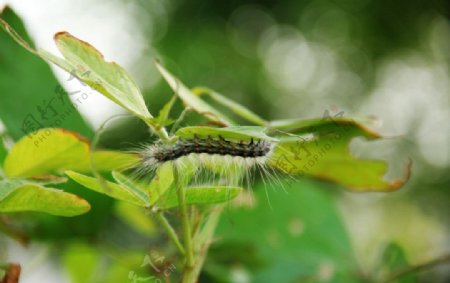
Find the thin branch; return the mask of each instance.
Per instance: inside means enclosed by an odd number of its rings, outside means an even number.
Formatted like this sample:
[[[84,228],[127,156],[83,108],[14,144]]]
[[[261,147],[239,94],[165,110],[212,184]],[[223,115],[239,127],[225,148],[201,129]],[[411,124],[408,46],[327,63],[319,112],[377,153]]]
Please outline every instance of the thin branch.
[[[390,275],[383,281],[380,283],[387,283],[392,282],[399,278],[409,274],[412,273],[419,272],[433,267],[438,265],[447,263],[448,265],[450,262],[450,254],[446,254],[446,255],[437,258],[428,262],[423,263],[418,265],[407,267],[399,270],[395,272]]]
[[[160,211],[156,213],[156,215],[158,219],[161,224],[166,230],[169,236],[176,246],[181,254],[184,256],[185,254],[185,250],[178,237],[175,231],[168,221],[167,219],[161,211]]]
[[[189,107],[186,107],[181,113],[177,120],[173,124],[169,133],[170,136],[174,134],[177,129],[179,128],[180,124],[184,119],[187,114],[193,110]]]
[[[175,164],[173,167],[174,180],[178,196],[180,215],[182,222],[184,243],[186,255],[186,268],[191,269],[194,264],[194,258],[192,240],[191,230],[190,223],[187,211],[186,197],[185,193],[185,189],[180,179],[178,168]]]
[[[217,205],[209,214],[203,226],[199,228],[195,236],[196,250],[197,254],[197,258],[194,265],[192,269],[187,270],[183,275],[183,283],[190,283],[197,282],[197,279],[202,269],[204,263],[206,259],[208,251],[214,235],[215,230],[219,222],[220,216],[224,206],[222,205]]]

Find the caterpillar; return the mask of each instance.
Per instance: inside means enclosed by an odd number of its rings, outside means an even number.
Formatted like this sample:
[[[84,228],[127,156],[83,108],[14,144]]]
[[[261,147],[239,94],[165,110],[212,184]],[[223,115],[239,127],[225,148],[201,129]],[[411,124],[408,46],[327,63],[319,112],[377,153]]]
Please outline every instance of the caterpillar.
[[[190,184],[200,185],[205,184],[228,185],[242,186],[242,181],[246,180],[249,188],[256,172],[264,180],[265,176],[276,177],[277,173],[269,164],[278,140],[266,135],[263,128],[258,127],[220,128],[214,128],[195,126],[183,128],[177,131],[172,141],[168,143],[160,141],[142,147],[138,152],[140,159],[139,165],[136,169],[135,174],[145,178],[154,176],[153,171],[157,174],[158,170],[170,166],[174,166],[189,180]]]
[[[274,142],[272,141],[261,139],[240,140],[238,141],[226,139],[220,135],[213,137],[201,138],[195,134],[193,139],[186,139],[180,138],[173,144],[156,143],[145,147],[140,153],[142,165],[141,169],[145,169],[146,172],[154,171],[163,165],[169,162],[173,162],[182,172],[189,175],[189,171],[194,170],[191,183],[202,184],[207,183],[221,185],[241,185],[243,180],[247,180],[248,187],[250,187],[251,176],[250,171],[254,168],[258,168],[262,175],[271,175],[266,168],[267,161],[274,148]]]
[[[156,167],[166,162],[176,161],[183,157],[187,157],[191,159],[204,159],[211,158],[215,156],[231,157],[230,161],[237,163],[242,162],[250,166],[263,163],[265,159],[269,156],[273,148],[273,142],[262,140],[255,140],[252,138],[248,141],[237,141],[227,140],[220,136],[213,138],[209,136],[206,138],[200,138],[196,136],[192,140],[180,139],[173,144],[153,144],[143,150],[141,154],[143,163],[150,167]]]

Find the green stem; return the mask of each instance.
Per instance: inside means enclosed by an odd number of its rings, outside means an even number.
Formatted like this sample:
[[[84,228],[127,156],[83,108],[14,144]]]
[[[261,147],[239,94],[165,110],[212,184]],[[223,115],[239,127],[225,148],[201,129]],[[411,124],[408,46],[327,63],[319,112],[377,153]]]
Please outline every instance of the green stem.
[[[172,226],[170,224],[167,219],[162,212],[157,212],[156,215],[161,224],[166,230],[169,236],[176,246],[181,254],[184,256],[185,254],[185,250],[178,237]]]
[[[183,234],[184,241],[186,262],[185,265],[185,269],[188,270],[192,268],[194,264],[194,258],[192,240],[191,229],[187,209],[185,189],[180,179],[180,175],[178,169],[176,165],[173,166],[174,180],[175,185],[177,191],[179,204],[180,216],[182,220]]]
[[[173,133],[179,128],[180,124],[183,120],[185,117],[187,113],[191,111],[191,108],[188,107],[184,109],[177,120],[174,123],[169,133],[169,135],[175,134]]]
[[[196,253],[197,257],[193,268],[186,270],[183,275],[182,283],[192,283],[197,282],[197,280],[207,256],[208,251],[214,235],[215,230],[219,222],[220,216],[223,209],[223,204],[215,207],[213,211],[210,213],[208,218],[203,226],[195,236],[196,249]]]
[[[383,283],[393,282],[398,279],[409,274],[419,272],[441,264],[446,264],[450,263],[450,254],[447,254],[440,257],[430,261],[417,265],[408,267],[395,272],[389,276],[384,280],[380,281]]]
[[[166,142],[169,140],[169,136],[166,129],[163,127],[158,127],[153,123],[147,120],[145,120],[146,123],[149,127],[162,141]]]

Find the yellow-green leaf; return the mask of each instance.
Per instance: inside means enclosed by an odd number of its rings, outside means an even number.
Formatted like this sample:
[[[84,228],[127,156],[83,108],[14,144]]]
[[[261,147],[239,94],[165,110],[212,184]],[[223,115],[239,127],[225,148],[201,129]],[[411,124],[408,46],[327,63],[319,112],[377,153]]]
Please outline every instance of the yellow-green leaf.
[[[300,176],[309,176],[334,182],[354,191],[391,191],[400,188],[409,177],[409,168],[405,177],[399,180],[389,181],[384,179],[388,166],[385,161],[375,160],[365,160],[356,158],[350,153],[349,145],[354,137],[364,137],[368,139],[376,139],[381,137],[376,133],[355,122],[345,119],[343,120],[306,122],[294,126],[294,134],[303,134],[299,136],[291,135],[279,142],[269,160],[270,165],[288,174]]]
[[[62,169],[67,169],[76,168],[81,163],[85,162],[89,155],[89,146],[87,141],[83,138],[75,133],[66,130],[46,128],[37,131],[24,137],[14,145],[6,158],[4,165],[5,174],[9,177],[13,178],[22,177],[28,177],[44,175],[48,175]]]
[[[83,137],[73,132],[62,129],[50,128],[45,128],[32,133],[18,141],[10,151],[5,160],[4,166],[5,174],[11,178],[24,178],[50,175],[56,173],[61,173],[66,170],[72,170],[80,172],[91,172],[90,147],[89,142]],[[93,151],[93,159],[96,170],[103,171],[117,170],[132,167],[139,159],[137,155],[123,152],[106,150]]]
[[[98,150],[93,152],[94,165],[97,171],[104,171],[121,170],[128,169],[135,166],[140,160],[139,156],[136,154],[125,152],[109,150]],[[90,165],[91,167],[90,161],[86,164],[80,164],[79,168],[75,168],[72,170],[82,172],[86,172],[90,171]]]
[[[95,178],[72,171],[67,171],[66,173],[71,179],[87,188],[95,191],[109,196],[116,199],[129,202],[136,205],[145,207],[147,204],[147,202],[141,199],[134,191],[127,187],[119,184],[107,181],[102,181]]]
[[[119,184],[125,187],[144,202],[148,204],[149,202],[149,195],[147,194],[145,186],[133,180],[132,180],[121,173],[113,170],[112,175],[115,181]]]
[[[28,211],[43,212],[55,215],[68,217],[83,214],[90,210],[90,206],[88,202],[77,196],[60,190],[44,187],[36,184],[28,183],[13,183],[7,184],[8,181],[3,180],[0,184],[0,212],[13,212]]]

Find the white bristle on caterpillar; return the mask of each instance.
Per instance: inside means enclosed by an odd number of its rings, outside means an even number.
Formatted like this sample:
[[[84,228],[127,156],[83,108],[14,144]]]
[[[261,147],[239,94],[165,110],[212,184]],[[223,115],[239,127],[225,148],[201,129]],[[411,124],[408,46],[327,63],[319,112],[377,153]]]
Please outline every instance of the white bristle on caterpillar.
[[[180,139],[173,144],[156,143],[145,147],[140,153],[142,160],[141,168],[142,172],[152,172],[166,162],[172,162],[182,170],[192,166],[198,169],[206,169],[209,173],[207,180],[201,180],[208,183],[214,179],[230,184],[239,184],[244,177],[249,178],[249,171],[255,167],[267,173],[265,167],[274,147],[274,142],[265,140],[235,141],[226,140],[220,136],[216,138],[207,137],[209,138]],[[198,172],[193,176],[195,180],[200,179],[201,170],[195,170]],[[211,172],[215,173],[219,178],[213,174]]]

